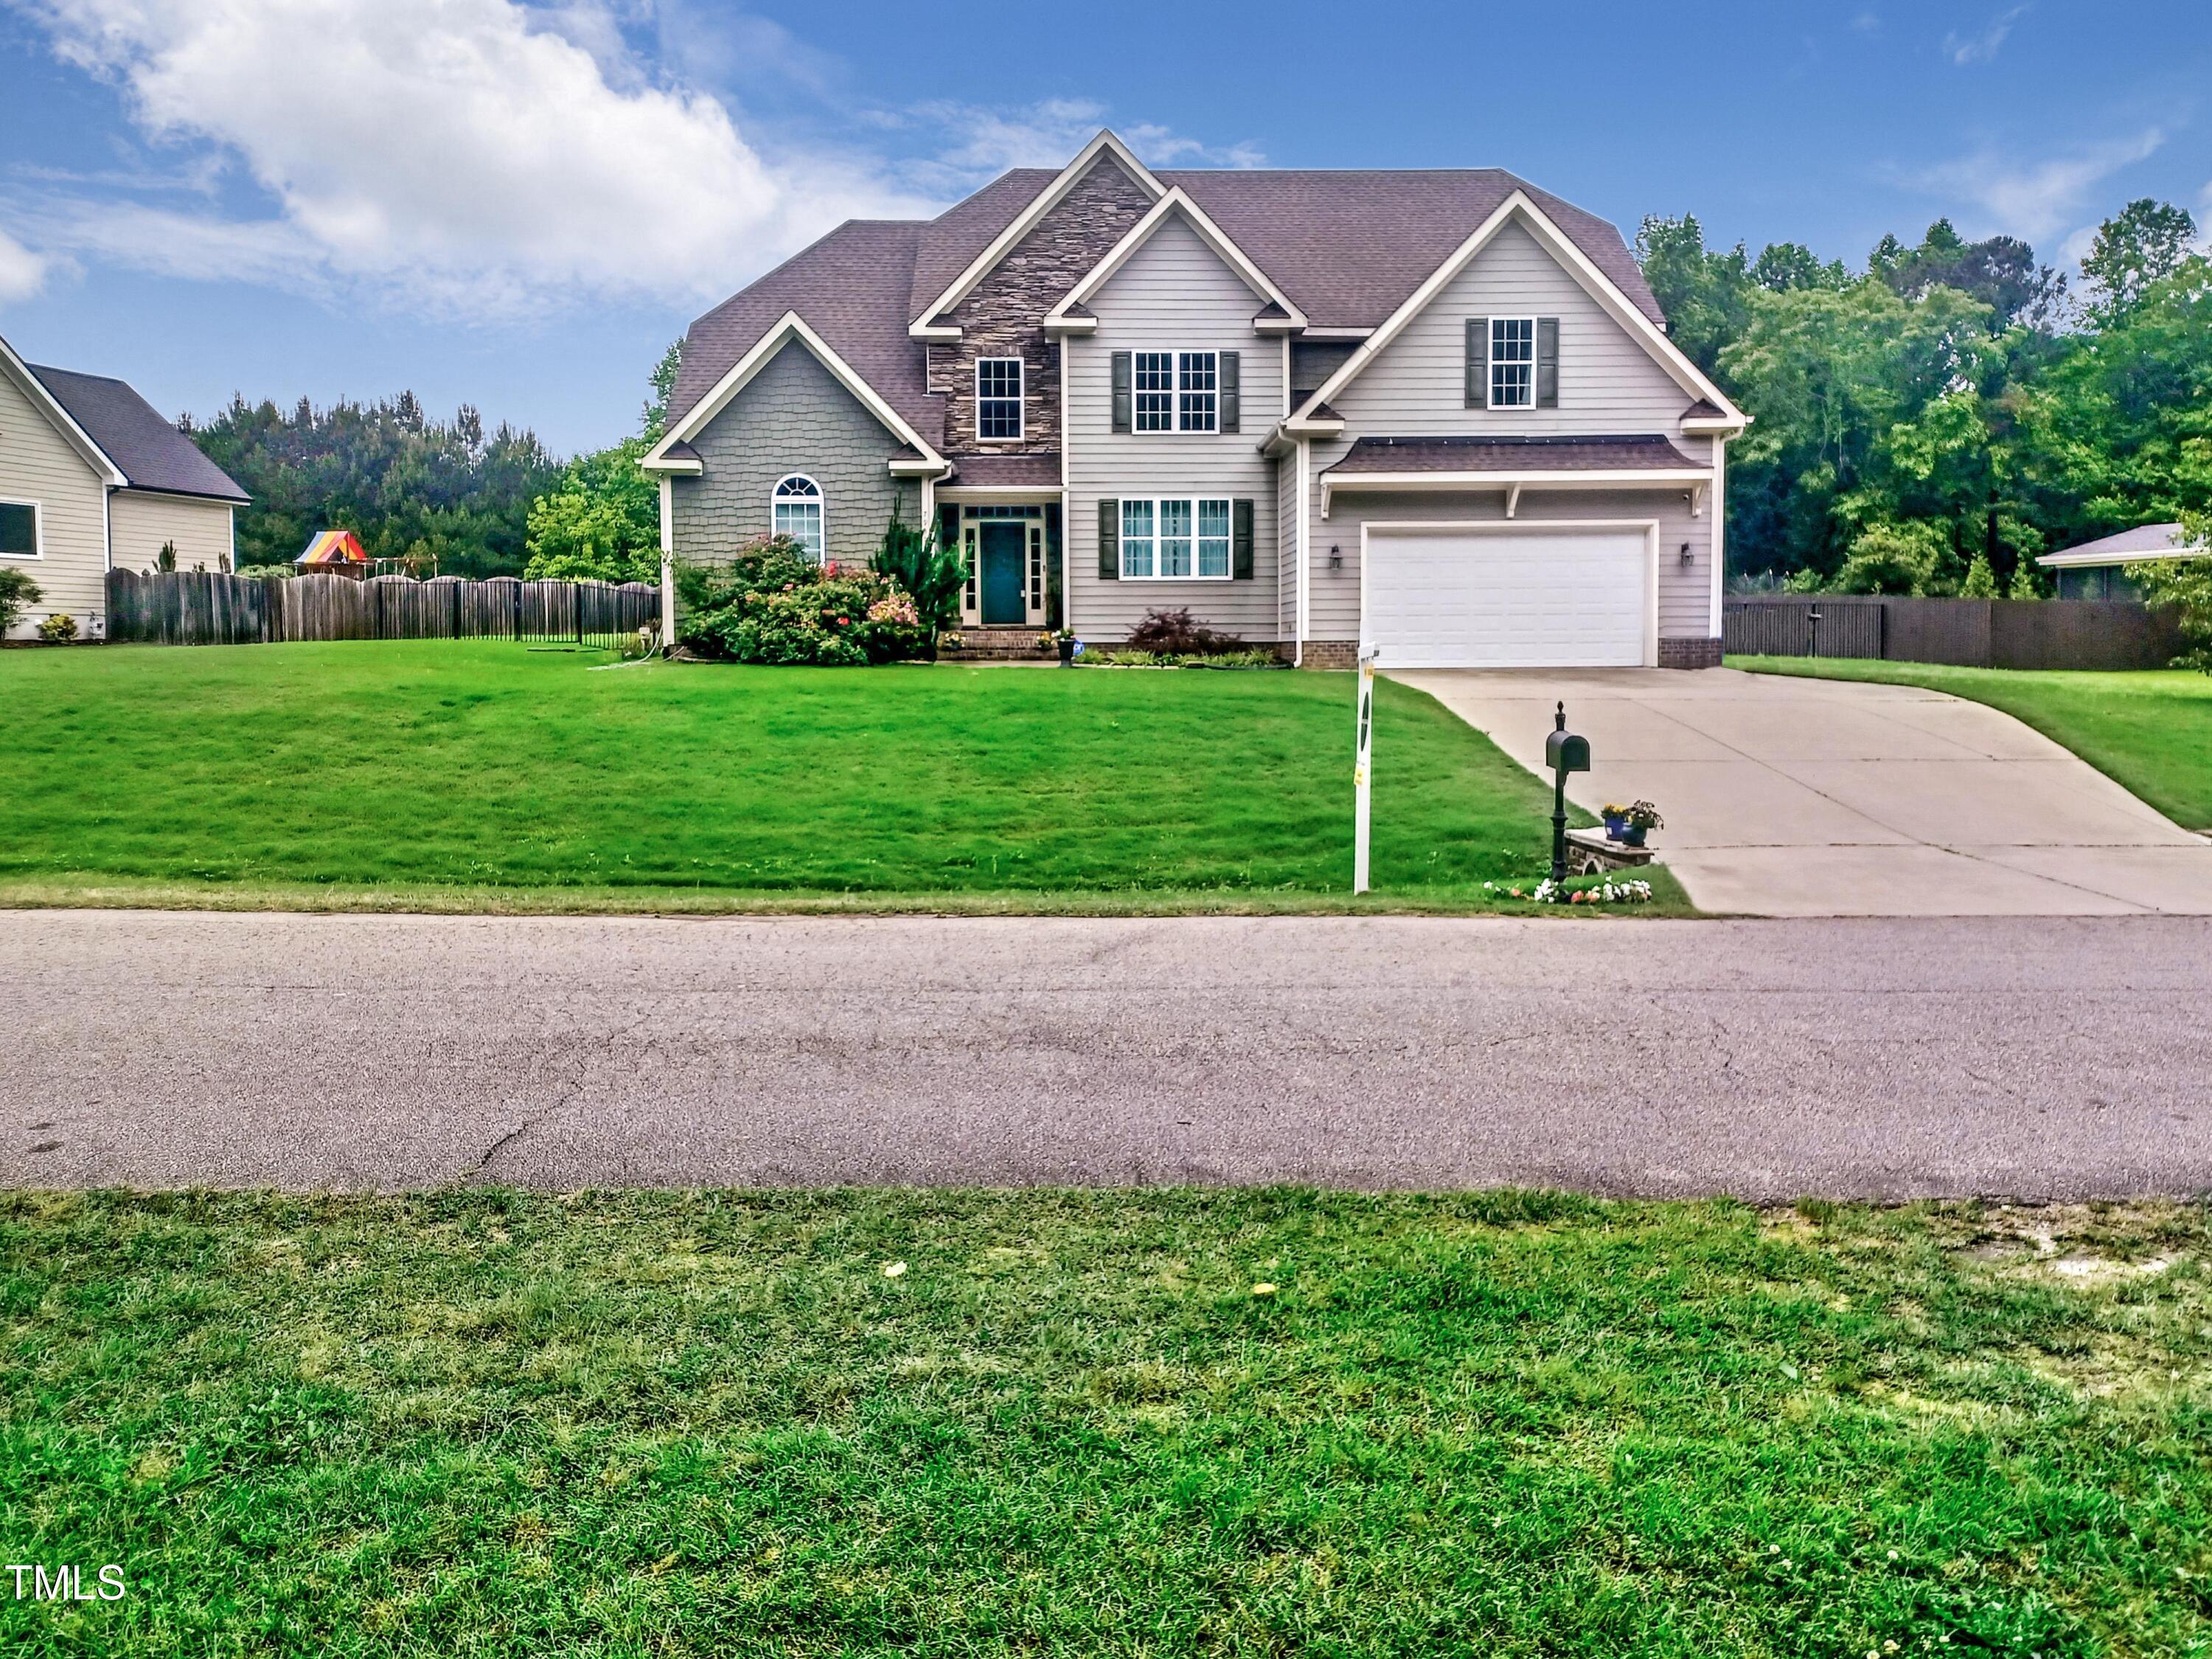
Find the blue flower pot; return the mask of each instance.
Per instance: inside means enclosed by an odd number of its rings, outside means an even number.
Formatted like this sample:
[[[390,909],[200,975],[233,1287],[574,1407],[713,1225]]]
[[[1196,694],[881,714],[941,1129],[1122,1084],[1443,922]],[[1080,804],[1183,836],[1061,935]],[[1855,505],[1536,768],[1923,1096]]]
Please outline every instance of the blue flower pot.
[[[1603,821],[1605,832],[1607,839],[1618,842],[1623,840],[1627,829],[1626,818],[1616,815],[1604,815]]]

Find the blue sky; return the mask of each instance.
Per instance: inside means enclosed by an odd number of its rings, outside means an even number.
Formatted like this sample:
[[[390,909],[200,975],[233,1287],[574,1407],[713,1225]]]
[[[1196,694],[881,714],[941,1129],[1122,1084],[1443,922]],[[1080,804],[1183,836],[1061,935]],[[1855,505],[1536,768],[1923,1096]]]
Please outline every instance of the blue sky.
[[[0,0],[0,332],[31,359],[128,377],[165,411],[211,412],[230,397],[373,397],[410,386],[440,413],[466,401],[567,451],[610,442],[634,427],[647,368],[692,316],[842,218],[928,212],[1012,165],[1055,164],[1107,124],[1152,160],[1186,166],[1504,166],[1632,229],[1646,212],[1697,213],[1713,242],[1797,240],[1856,264],[1885,230],[1913,238],[1940,213],[1972,235],[2008,231],[2061,263],[2118,204],[2148,194],[2212,218],[2212,8],[2199,1],[1644,5],[987,5],[896,3],[720,5],[706,0]]]

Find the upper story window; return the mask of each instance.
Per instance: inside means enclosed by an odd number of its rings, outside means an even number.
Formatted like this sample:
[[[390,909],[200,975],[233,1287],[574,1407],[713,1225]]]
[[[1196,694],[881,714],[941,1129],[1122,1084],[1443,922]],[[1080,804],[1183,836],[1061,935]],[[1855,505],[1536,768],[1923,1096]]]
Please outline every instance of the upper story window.
[[[975,363],[976,421],[978,438],[983,441],[1020,440],[1024,437],[1023,362],[1019,358],[979,358]]]
[[[776,535],[790,537],[814,562],[822,562],[825,556],[823,493],[816,482],[805,475],[793,474],[780,479],[772,494],[772,529]]]
[[[1536,319],[1533,317],[1492,317],[1490,320],[1490,406],[1493,408],[1529,408],[1535,404]]]
[[[1136,352],[1133,364],[1134,429],[1139,432],[1183,432],[1212,433],[1219,430],[1219,354],[1212,351]]]

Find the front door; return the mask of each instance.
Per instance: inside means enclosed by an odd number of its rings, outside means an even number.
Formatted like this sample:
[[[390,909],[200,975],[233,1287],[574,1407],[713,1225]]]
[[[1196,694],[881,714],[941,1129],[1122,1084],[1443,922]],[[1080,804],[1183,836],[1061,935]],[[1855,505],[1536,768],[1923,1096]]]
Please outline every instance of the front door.
[[[1024,585],[1024,524],[1018,521],[986,522],[980,526],[981,595],[981,620],[984,626],[1019,626],[1026,621]]]

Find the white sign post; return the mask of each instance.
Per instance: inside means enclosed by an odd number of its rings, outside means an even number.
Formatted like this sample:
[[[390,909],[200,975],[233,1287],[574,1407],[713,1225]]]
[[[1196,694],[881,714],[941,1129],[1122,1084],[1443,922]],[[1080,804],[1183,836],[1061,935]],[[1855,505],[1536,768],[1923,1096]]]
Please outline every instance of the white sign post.
[[[1376,651],[1372,646],[1362,648],[1358,658],[1358,707],[1355,771],[1355,834],[1353,890],[1356,895],[1370,890],[1370,849],[1372,710]]]

